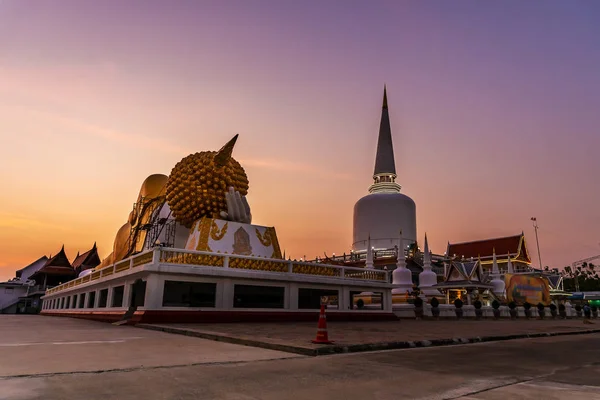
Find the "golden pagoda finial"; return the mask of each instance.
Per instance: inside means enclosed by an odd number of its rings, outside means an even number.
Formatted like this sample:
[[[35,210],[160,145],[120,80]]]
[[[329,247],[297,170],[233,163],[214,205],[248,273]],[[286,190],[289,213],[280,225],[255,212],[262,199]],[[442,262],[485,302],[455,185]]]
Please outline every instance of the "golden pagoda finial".
[[[228,162],[232,155],[233,149],[239,135],[240,134],[236,134],[233,138],[222,147],[217,153],[214,158],[215,164],[220,166],[224,166]]]
[[[386,86],[384,83],[384,92],[383,103],[382,108],[386,109],[388,108],[387,99]]]

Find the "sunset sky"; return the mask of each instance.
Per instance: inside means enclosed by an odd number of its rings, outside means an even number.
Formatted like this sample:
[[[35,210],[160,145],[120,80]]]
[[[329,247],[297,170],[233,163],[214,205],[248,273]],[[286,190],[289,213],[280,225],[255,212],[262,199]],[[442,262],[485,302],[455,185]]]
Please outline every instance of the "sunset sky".
[[[240,136],[233,155],[246,169],[250,182],[249,200],[255,223],[276,227],[283,250],[297,258],[350,250],[353,206],[371,185],[384,82],[387,86],[399,184],[416,202],[419,239],[427,232],[433,252],[444,253],[446,243],[525,233],[533,260],[538,262],[530,216],[538,217],[542,263],[556,268],[600,252],[600,157],[600,1],[483,1],[217,0],[212,1],[104,0],[1,0],[0,13],[0,281],[14,276],[14,271],[44,255],[56,254],[63,243],[70,258],[98,243],[101,258],[110,253],[115,232],[126,220],[145,177],[153,173],[168,173],[180,159],[192,152],[218,149],[237,132]]]

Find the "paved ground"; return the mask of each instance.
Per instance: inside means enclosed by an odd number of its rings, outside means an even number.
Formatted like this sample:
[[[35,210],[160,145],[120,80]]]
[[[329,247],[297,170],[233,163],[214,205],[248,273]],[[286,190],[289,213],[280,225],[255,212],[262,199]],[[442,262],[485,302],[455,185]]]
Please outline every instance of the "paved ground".
[[[430,348],[423,348],[314,357],[280,358],[288,354],[138,329],[84,321],[43,317],[0,317],[0,381],[0,400],[67,399],[104,400],[114,398],[121,400],[138,399],[221,399],[229,400],[270,399],[435,399],[491,400],[498,399],[600,399],[600,334],[565,336]],[[112,365],[110,372],[86,373],[80,372],[100,365]],[[36,345],[41,339],[46,343],[73,343]],[[25,357],[17,356],[20,350],[25,350]],[[28,376],[17,378],[24,370]],[[35,363],[40,359],[44,368]]]
[[[386,322],[328,322],[329,339],[339,346],[346,346],[387,342],[435,340],[440,339],[469,338],[546,333],[557,333],[596,330],[600,330],[600,319],[593,324],[584,324],[582,320],[529,320],[521,319],[513,321],[509,320],[459,320],[438,321],[432,320],[417,320],[416,319]],[[316,334],[316,323],[282,323],[260,324],[239,323],[238,324],[149,324],[150,326],[183,329],[189,331],[209,334],[248,341],[255,341],[277,345],[285,345],[310,350],[324,347],[310,343]]]
[[[221,343],[184,336],[145,330],[129,326],[114,326],[110,324],[86,320],[28,315],[0,315],[0,377],[24,375],[48,374],[140,368],[208,363],[249,361],[292,357],[292,354],[225,343]]]

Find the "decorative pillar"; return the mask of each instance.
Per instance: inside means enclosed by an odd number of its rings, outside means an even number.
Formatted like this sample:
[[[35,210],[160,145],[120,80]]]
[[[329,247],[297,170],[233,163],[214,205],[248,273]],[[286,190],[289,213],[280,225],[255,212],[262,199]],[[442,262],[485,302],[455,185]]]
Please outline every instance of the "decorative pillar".
[[[367,242],[367,246],[366,263],[366,268],[372,269],[374,268],[373,251],[371,244],[370,234],[369,234]]]

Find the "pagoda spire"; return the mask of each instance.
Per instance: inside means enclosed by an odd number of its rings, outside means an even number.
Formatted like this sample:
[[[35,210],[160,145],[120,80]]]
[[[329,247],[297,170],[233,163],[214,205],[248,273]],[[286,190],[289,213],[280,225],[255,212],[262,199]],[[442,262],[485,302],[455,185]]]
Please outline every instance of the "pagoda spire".
[[[388,108],[387,97],[387,90],[384,85],[384,91],[381,117],[378,141],[375,166],[374,171],[374,175],[387,174],[396,174],[391,131]]]
[[[395,183],[396,173],[392,136],[388,108],[387,89],[384,84],[383,101],[376,155],[374,171],[373,175],[374,183],[369,190],[371,193],[376,192],[400,192],[400,185]]]
[[[431,255],[429,249],[427,237],[427,234],[425,234],[424,252],[423,259],[423,264],[424,268],[427,268],[431,269]]]
[[[494,247],[493,252],[493,256],[492,273],[495,275],[493,276],[498,276],[499,274],[499,269],[496,256],[495,249]]]

